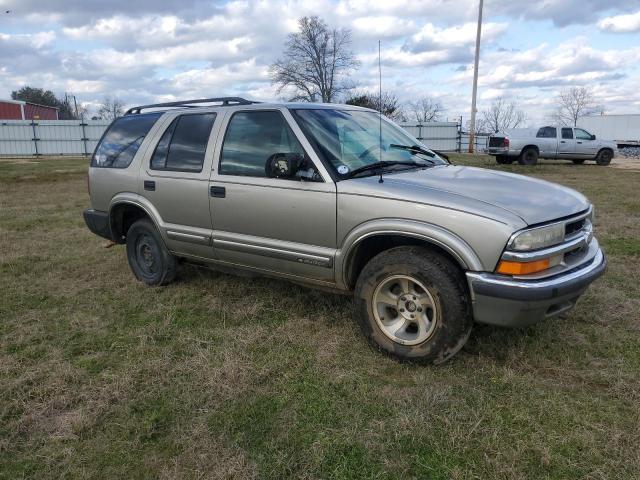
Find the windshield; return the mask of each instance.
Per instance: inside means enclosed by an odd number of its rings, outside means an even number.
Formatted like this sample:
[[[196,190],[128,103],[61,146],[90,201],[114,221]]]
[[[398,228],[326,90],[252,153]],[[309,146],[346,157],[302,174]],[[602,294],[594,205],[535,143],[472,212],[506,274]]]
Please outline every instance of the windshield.
[[[383,117],[380,137],[380,121],[378,113],[358,110],[326,109],[297,109],[292,111],[299,124],[319,155],[325,160],[325,164],[331,165],[341,178],[348,178],[351,172],[379,162],[384,162],[423,166],[439,165],[447,163],[437,155],[419,151],[420,149],[428,150],[414,138],[397,126]],[[402,146],[417,148],[397,148]],[[375,169],[369,174],[376,174]]]

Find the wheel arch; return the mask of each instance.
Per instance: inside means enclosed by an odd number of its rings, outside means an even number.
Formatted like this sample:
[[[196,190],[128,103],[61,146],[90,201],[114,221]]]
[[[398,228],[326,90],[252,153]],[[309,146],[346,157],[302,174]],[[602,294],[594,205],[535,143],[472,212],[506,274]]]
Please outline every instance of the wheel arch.
[[[147,218],[152,221],[166,246],[166,241],[157,212],[151,205],[147,205],[148,202],[139,199],[137,194],[121,194],[113,198],[109,208],[109,224],[112,237],[116,243],[124,243],[128,228],[136,221],[143,218]]]
[[[538,146],[534,144],[526,144],[520,151],[520,155],[525,151],[530,148],[531,148],[535,149],[539,156],[540,151]]]
[[[337,282],[350,290],[354,287],[359,274],[370,259],[381,252],[393,247],[407,245],[416,245],[423,246],[436,251],[448,258],[463,271],[470,270],[482,270],[482,263],[471,247],[462,239],[453,233],[436,225],[404,220],[395,220],[391,221],[374,221],[369,224],[358,227],[351,232],[343,243],[343,247],[337,254],[336,268]]]
[[[601,147],[597,152],[595,157],[593,158],[597,158],[603,151],[607,151],[611,152],[612,156],[614,155],[614,151],[612,147],[604,146],[606,147]]]

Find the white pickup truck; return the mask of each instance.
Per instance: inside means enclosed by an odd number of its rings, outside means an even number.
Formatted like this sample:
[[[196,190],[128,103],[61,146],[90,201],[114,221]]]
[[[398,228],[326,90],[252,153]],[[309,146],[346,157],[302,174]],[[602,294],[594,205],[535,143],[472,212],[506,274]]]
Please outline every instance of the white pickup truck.
[[[523,165],[536,165],[538,158],[571,160],[576,164],[581,164],[588,160],[595,160],[598,165],[608,166],[617,151],[617,146],[613,141],[599,140],[593,135],[582,128],[557,126],[543,126],[535,133],[529,129],[516,129],[497,133],[489,137],[487,153],[496,157],[497,164],[509,164],[516,160]]]

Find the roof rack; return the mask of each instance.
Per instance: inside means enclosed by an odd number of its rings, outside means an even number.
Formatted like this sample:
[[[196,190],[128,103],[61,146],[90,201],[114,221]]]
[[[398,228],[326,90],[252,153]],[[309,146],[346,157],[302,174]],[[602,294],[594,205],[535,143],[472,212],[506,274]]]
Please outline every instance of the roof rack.
[[[252,101],[239,97],[218,97],[216,98],[194,99],[190,100],[152,104],[133,107],[125,111],[125,115],[140,114],[143,109],[169,107],[184,107],[193,108],[199,106],[195,104],[208,103],[221,103],[221,106],[242,105],[247,105],[261,102]]]

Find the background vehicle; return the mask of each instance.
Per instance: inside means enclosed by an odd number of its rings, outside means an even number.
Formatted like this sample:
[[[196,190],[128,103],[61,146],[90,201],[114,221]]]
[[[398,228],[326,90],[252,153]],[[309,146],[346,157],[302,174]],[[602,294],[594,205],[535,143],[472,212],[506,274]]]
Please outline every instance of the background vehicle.
[[[614,156],[617,146],[614,142],[598,139],[589,132],[581,128],[557,126],[543,126],[535,134],[529,129],[515,129],[493,135],[489,139],[487,153],[496,157],[496,161],[502,164],[511,163],[516,160],[523,165],[535,165],[539,158],[552,159],[567,159],[579,164],[587,160],[595,160],[597,164],[605,166],[609,164]]]
[[[603,272],[606,262],[592,231],[592,209],[586,198],[571,189],[527,177],[476,168],[453,166],[375,111],[346,105],[324,104],[261,104],[237,98],[207,99],[220,105],[200,106],[205,99],[137,107],[113,122],[95,151],[89,171],[91,206],[83,215],[92,232],[126,245],[128,260],[136,277],[149,285],[165,285],[175,278],[179,260],[249,270],[354,295],[360,323],[367,337],[380,349],[399,358],[440,363],[454,355],[465,344],[474,321],[507,326],[527,325],[569,310],[591,282]]]

